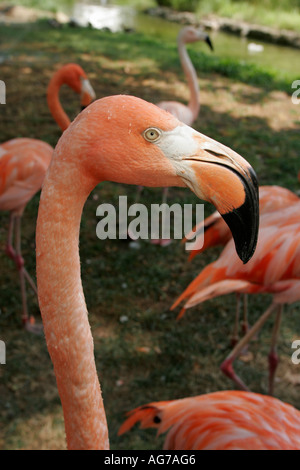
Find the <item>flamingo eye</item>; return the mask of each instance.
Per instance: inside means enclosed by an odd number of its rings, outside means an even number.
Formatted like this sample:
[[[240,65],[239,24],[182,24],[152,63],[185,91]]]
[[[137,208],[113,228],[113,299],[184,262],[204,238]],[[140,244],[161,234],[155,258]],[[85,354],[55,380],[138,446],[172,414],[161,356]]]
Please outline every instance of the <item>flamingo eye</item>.
[[[150,142],[156,142],[161,136],[161,130],[157,128],[149,128],[144,131],[143,135],[146,140]]]

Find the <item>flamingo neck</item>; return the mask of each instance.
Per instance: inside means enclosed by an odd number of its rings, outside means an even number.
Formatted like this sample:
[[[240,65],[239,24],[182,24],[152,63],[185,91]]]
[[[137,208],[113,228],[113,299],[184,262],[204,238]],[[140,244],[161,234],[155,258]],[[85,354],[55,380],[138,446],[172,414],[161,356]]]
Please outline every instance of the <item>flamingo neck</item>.
[[[197,118],[200,108],[200,102],[199,93],[200,93],[198,81],[195,69],[189,56],[187,52],[185,43],[179,35],[178,42],[178,50],[181,63],[183,69],[187,80],[190,93],[190,97],[188,107],[191,111],[193,116],[193,121]]]
[[[74,164],[58,151],[54,156],[45,180],[40,202],[36,236],[37,271],[39,301],[47,345],[53,364],[64,415],[68,449],[109,449],[108,433],[105,413],[94,358],[93,343],[81,281],[79,251],[79,230],[82,210],[87,197],[94,186]]]
[[[52,77],[48,86],[47,93],[47,100],[48,106],[53,117],[56,122],[63,132],[70,124],[70,120],[65,112],[62,107],[59,98],[59,93],[60,87],[64,84],[63,78],[59,72]]]

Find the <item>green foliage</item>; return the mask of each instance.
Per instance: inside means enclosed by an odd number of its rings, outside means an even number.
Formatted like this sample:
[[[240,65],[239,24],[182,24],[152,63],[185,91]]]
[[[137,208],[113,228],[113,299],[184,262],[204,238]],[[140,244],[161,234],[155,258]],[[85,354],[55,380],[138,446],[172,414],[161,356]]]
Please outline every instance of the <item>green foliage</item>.
[[[197,13],[201,15],[213,14],[241,21],[259,24],[275,28],[284,29],[282,28],[298,31],[300,30],[300,0],[269,0],[262,2],[258,0],[210,0],[209,2],[201,0],[198,4]]]
[[[181,11],[188,11],[195,12],[199,4],[199,0],[156,0],[157,4],[160,6],[171,7],[176,10]]]

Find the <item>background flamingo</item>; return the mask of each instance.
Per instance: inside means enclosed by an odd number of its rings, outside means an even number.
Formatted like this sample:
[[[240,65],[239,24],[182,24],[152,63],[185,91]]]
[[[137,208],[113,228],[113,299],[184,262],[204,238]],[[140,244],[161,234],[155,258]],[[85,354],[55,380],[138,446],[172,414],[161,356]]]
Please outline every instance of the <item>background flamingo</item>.
[[[158,429],[158,435],[168,432],[162,449],[167,450],[298,450],[300,445],[300,412],[292,406],[272,397],[249,392],[229,391],[222,391],[204,395],[169,401],[153,402],[137,408],[128,413],[128,417],[119,430],[119,436],[127,431],[137,422],[141,423],[140,428],[146,428],[152,427]]]
[[[203,252],[209,248],[220,245],[225,246],[232,236],[229,228],[218,212],[215,211],[202,222],[197,225],[186,237],[184,240],[185,241],[202,232],[204,235],[202,239],[199,238],[200,242],[198,247],[196,242],[194,248],[190,253],[189,260],[191,260],[198,254]],[[268,186],[259,186],[259,207],[260,215],[279,210],[286,207],[295,202],[299,201],[299,197],[293,192],[286,188],[275,185]]]
[[[292,303],[300,299],[300,291],[296,288],[299,284],[300,272],[299,268],[300,256],[300,222],[299,218],[300,202],[297,198],[290,206],[261,216],[259,235],[256,252],[251,261],[246,265],[241,264],[235,255],[233,241],[228,243],[218,259],[204,268],[198,276],[188,287],[174,304],[173,309],[184,299],[188,299],[183,308],[180,315],[184,314],[185,310],[214,297],[234,292],[244,292],[251,293],[264,292],[273,293],[273,303],[234,349],[223,363],[221,367],[222,371],[244,389],[248,389],[232,369],[232,362],[261,327],[273,311],[277,309],[277,315],[271,345],[269,357],[270,370],[269,387],[269,393],[273,392],[274,376],[278,362],[276,351],[276,346],[282,310],[281,306],[285,303]]]
[[[83,69],[78,64],[70,63],[59,68],[53,75],[49,83],[47,91],[47,100],[48,106],[53,117],[56,122],[63,132],[68,127],[71,122],[62,107],[59,98],[59,90],[64,84],[68,86],[78,94],[80,94],[81,104],[82,109],[89,105],[96,97],[95,93]]]
[[[25,268],[21,250],[21,219],[26,205],[36,193],[40,190],[53,153],[53,148],[48,144],[40,140],[25,138],[16,138],[3,143],[0,147],[0,210],[10,210],[10,218],[6,248],[6,253],[15,263],[19,273],[21,286],[22,306],[22,322],[25,328],[33,333],[39,331],[39,326],[34,324],[34,319],[28,315],[26,287],[26,278],[35,293],[37,293],[35,284]],[[49,84],[47,98],[50,110],[54,118],[63,131],[71,122],[62,109],[59,99],[59,88],[65,83],[81,95],[81,105],[86,106],[94,99],[95,95],[82,68],[76,64],[67,64],[59,69],[53,76]],[[15,247],[12,245],[15,238]]]
[[[191,26],[186,26],[179,31],[177,39],[178,51],[182,68],[183,68],[184,73],[187,80],[190,93],[190,97],[188,105],[184,105],[183,103],[175,101],[162,101],[156,104],[161,108],[169,112],[182,122],[190,126],[191,126],[198,116],[200,108],[200,101],[199,84],[196,71],[188,54],[186,48],[186,44],[204,40],[209,46],[211,50],[213,50],[213,46],[209,36],[201,29],[197,29]]]
[[[189,260],[191,260],[198,254],[203,252],[209,248],[220,245],[224,247],[231,238],[231,233],[227,225],[218,212],[214,212],[201,223],[193,229],[193,232],[189,233],[183,241],[193,237],[196,234],[203,233],[203,237],[199,237],[200,242],[198,248],[196,241],[194,248],[190,253]],[[280,186],[273,185],[271,186],[260,186],[259,191],[259,201],[260,215],[280,210],[299,200],[298,196],[291,191]],[[237,301],[234,329],[231,342],[234,347],[238,340],[238,328],[240,312],[240,297],[242,295],[238,292],[236,293]],[[242,329],[245,334],[248,330],[248,307],[247,294],[244,294],[243,318]]]
[[[188,105],[184,105],[183,103],[176,101],[162,101],[156,104],[161,108],[169,112],[182,122],[190,126],[191,126],[198,116],[200,108],[200,93],[199,84],[196,71],[189,56],[186,48],[186,44],[204,40],[207,43],[211,50],[213,50],[213,46],[209,36],[201,29],[190,26],[186,26],[179,31],[177,38],[178,51],[181,64],[189,87],[190,97]],[[172,239],[152,239],[151,244],[158,244],[162,246],[166,246],[171,243]],[[162,203],[167,203],[168,188],[164,188]],[[139,199],[143,187],[139,185],[137,200]]]
[[[59,392],[63,408],[68,448],[73,449],[102,449],[108,447],[108,434],[106,420],[93,353],[93,343],[81,281],[78,244],[81,214],[86,198],[100,180],[153,186],[188,186],[197,194],[210,200],[213,194],[216,207],[226,218],[229,224],[233,219],[238,250],[244,261],[248,260],[255,248],[257,228],[258,204],[256,180],[253,171],[247,162],[230,149],[180,123],[175,117],[152,104],[131,96],[112,96],[94,102],[76,118],[59,140],[43,185],[38,216],[36,240],[37,272],[39,300],[48,349],[53,363]],[[237,214],[241,225],[246,224],[248,228],[245,232],[235,223]],[[230,189],[225,200],[222,191],[229,185]],[[214,156],[204,149],[214,149]],[[224,159],[224,153],[231,158]],[[243,210],[249,207],[248,214]]]

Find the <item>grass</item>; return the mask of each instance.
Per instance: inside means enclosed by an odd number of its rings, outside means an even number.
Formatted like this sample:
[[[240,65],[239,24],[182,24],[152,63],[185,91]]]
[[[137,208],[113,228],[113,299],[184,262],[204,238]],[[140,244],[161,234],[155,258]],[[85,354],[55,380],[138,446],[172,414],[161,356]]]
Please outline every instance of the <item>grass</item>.
[[[130,186],[105,183],[95,189],[86,202],[81,226],[80,245],[83,283],[95,345],[96,362],[100,377],[109,426],[112,449],[153,449],[161,447],[162,438],[153,439],[155,433],[136,429],[121,438],[116,434],[127,410],[149,401],[184,397],[233,387],[219,370],[219,365],[229,352],[235,300],[233,296],[216,299],[188,312],[180,322],[175,321],[177,313],[169,310],[174,300],[206,264],[216,258],[221,250],[213,249],[188,264],[186,252],[178,241],[163,249],[143,242],[140,250],[130,249],[126,243],[112,240],[101,243],[96,236],[96,208],[100,202],[116,202],[121,194],[134,201],[136,189]],[[48,112],[45,97],[46,86],[54,70],[67,61],[79,62],[86,71],[99,98],[108,94],[129,93],[154,102],[164,99],[176,99],[187,102],[188,93],[174,44],[161,44],[145,36],[133,34],[117,34],[66,27],[53,30],[46,21],[35,24],[0,28],[0,52],[6,59],[1,68],[1,78],[7,85],[7,105],[0,108],[1,141],[17,136],[38,137],[54,145],[61,134]],[[202,107],[195,128],[232,147],[251,162],[258,174],[261,184],[279,184],[294,190],[300,188],[296,176],[299,169],[299,108],[291,103],[289,84],[268,71],[194,53],[191,48],[192,59],[199,68]],[[7,350],[7,364],[0,367],[1,422],[0,445],[3,449],[17,449],[64,448],[63,419],[52,367],[43,337],[32,337],[20,328],[20,298],[17,275],[3,251],[8,223],[8,213],[0,213],[0,339],[5,341]],[[298,379],[300,370],[290,362],[292,341],[298,338],[299,305],[292,305],[285,310],[279,345],[280,363],[275,391],[276,396],[300,408]],[[271,319],[257,340],[251,345],[249,357],[237,361],[236,369],[253,391],[265,393],[267,389],[267,357],[272,325]],[[26,207],[23,224],[23,254],[30,274],[35,272],[34,239],[39,194]],[[254,322],[270,302],[269,296],[252,296],[250,300],[250,323]],[[61,100],[71,119],[79,112],[77,99],[69,89],[62,89]],[[173,202],[196,203],[196,198],[187,190],[172,187],[169,198]],[[145,189],[141,201],[148,204],[160,201],[162,191]],[[38,317],[37,299],[29,295],[30,312]],[[206,205],[206,215],[213,209]]]

